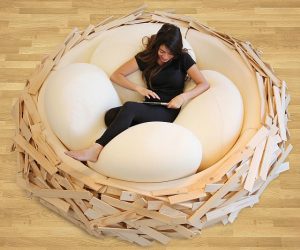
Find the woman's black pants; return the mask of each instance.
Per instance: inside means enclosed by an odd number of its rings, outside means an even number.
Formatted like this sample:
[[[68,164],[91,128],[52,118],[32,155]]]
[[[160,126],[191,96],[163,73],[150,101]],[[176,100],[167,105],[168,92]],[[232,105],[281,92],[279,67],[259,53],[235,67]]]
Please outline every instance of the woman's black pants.
[[[107,111],[105,115],[105,123],[107,128],[104,134],[95,142],[103,146],[104,146],[111,140],[116,136],[128,128],[135,125],[142,123],[154,121],[173,122],[176,118],[180,110],[181,109],[173,109],[158,105],[153,105],[141,103],[133,102],[126,102],[122,106],[113,108]]]

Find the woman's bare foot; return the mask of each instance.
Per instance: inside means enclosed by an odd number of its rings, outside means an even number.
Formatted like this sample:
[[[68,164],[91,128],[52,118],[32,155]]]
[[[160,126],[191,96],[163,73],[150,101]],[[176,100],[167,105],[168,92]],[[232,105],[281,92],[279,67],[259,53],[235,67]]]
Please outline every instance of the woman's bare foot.
[[[99,155],[103,148],[103,146],[97,143],[95,143],[95,144],[88,148],[87,149],[70,151],[65,151],[65,154],[77,160],[82,161],[87,161],[96,162],[99,156]]]

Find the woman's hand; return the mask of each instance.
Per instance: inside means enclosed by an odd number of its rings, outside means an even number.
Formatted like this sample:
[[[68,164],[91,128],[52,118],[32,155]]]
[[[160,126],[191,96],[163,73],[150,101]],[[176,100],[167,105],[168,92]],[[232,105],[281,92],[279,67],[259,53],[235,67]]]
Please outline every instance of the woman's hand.
[[[151,98],[156,98],[160,100],[160,97],[153,91],[143,87],[139,86],[137,86],[136,89],[137,92],[143,96],[146,96],[148,98],[153,97]]]
[[[178,109],[185,103],[185,99],[184,94],[181,94],[176,96],[169,102],[167,107],[170,108]]]

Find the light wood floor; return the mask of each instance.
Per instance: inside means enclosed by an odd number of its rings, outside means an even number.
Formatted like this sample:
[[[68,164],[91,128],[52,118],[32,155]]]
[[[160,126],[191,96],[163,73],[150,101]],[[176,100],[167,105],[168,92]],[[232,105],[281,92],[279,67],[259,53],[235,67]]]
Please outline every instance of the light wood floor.
[[[291,142],[294,148],[289,157],[291,169],[272,182],[261,197],[260,203],[251,208],[244,209],[233,224],[225,226],[217,226],[204,230],[201,236],[191,240],[173,240],[166,246],[156,243],[153,249],[257,249],[300,249],[300,151],[299,147],[300,129],[300,0],[240,0],[216,1],[212,0],[142,1],[136,0],[132,1],[112,0],[108,1],[88,0],[0,0],[0,141],[0,249],[29,249],[33,250],[46,249],[136,249],[140,247],[116,239],[108,238],[101,240],[94,238],[41,205],[34,199],[27,198],[25,194],[15,183],[17,166],[15,153],[9,153],[15,127],[10,114],[11,107],[23,88],[25,82],[43,55],[49,53],[64,39],[74,26],[84,29],[90,24],[96,24],[110,15],[119,16],[125,14],[146,2],[149,10],[173,9],[178,13],[196,17],[205,24],[243,40],[249,40],[256,47],[264,52],[263,59],[271,64],[280,78],[286,80],[292,98],[289,108],[291,119],[289,126],[291,134]]]

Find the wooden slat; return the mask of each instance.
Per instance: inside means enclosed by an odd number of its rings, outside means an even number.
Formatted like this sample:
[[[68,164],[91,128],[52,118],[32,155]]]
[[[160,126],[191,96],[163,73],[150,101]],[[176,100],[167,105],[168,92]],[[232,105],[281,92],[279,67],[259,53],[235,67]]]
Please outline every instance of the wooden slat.
[[[197,222],[205,213],[209,211],[210,208],[214,206],[215,203],[225,195],[227,194],[230,189],[232,185],[236,184],[236,183],[244,172],[246,172],[249,168],[249,164],[244,164],[241,169],[231,177],[225,185],[220,189],[205,203],[197,210],[195,212],[192,216],[190,216],[188,220],[190,224],[195,225],[197,228]]]
[[[273,73],[264,63],[257,55],[251,47],[247,43],[243,42],[242,41],[242,45],[247,51],[251,56],[258,64],[263,70],[272,80],[277,86],[280,86],[280,81]]]
[[[33,121],[33,123],[37,123],[41,122],[41,119],[35,104],[33,99],[31,95],[26,92],[26,90],[25,89],[21,97],[23,97],[26,108],[29,113],[31,118]]]
[[[266,113],[266,109],[267,105],[265,89],[264,82],[262,76],[257,72],[256,71],[256,76],[258,85],[259,95],[260,93],[260,98],[261,118],[261,122],[263,123],[265,119]]]
[[[175,218],[160,214],[158,212],[150,211],[146,209],[139,206],[137,206],[127,202],[118,200],[114,198],[110,197],[106,195],[102,195],[101,199],[111,205],[117,208],[125,210],[137,212],[135,213],[151,218],[170,224],[181,224],[186,222],[186,221],[183,217]]]
[[[247,176],[245,183],[244,188],[250,192],[252,191],[256,179],[257,179],[259,171],[259,168],[263,154],[267,139],[264,139],[263,140],[256,148],[252,159],[251,162],[248,175]]]
[[[42,85],[44,81],[54,66],[55,64],[53,60],[48,58],[42,66],[42,68],[39,73],[38,73],[29,79],[30,85],[28,91],[31,94],[37,94],[38,91]]]
[[[154,239],[162,243],[163,244],[168,244],[170,240],[170,238],[163,234],[147,226],[143,225],[136,224],[135,222],[129,221],[124,221],[131,226],[136,228],[143,233],[148,235]]]
[[[52,175],[57,172],[57,168],[51,165],[49,161],[38,151],[29,143],[25,140],[25,138],[20,135],[16,135],[14,138],[15,142],[21,147],[34,159],[51,175]]]
[[[278,117],[279,128],[280,130],[280,135],[282,139],[282,140],[286,141],[287,140],[286,136],[286,132],[284,118],[284,110],[281,104],[281,99],[278,87],[274,86],[273,87],[274,95],[275,99],[276,109]]]

